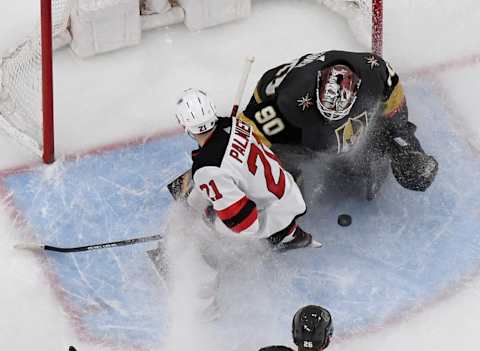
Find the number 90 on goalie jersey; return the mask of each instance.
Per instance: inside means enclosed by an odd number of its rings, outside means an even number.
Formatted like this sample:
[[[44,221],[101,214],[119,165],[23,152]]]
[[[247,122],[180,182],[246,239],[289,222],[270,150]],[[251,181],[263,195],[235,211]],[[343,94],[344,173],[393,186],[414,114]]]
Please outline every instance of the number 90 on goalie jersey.
[[[306,206],[300,191],[290,174],[282,168],[280,161],[273,152],[257,140],[250,125],[236,118],[220,118],[217,127],[208,141],[203,147],[193,153],[193,165],[192,169],[194,184],[194,189],[189,198],[189,203],[193,203],[200,197],[205,201],[213,205],[217,218],[214,224],[217,230],[225,233],[236,234],[242,237],[253,237],[265,238],[285,228],[297,217],[305,212]]]

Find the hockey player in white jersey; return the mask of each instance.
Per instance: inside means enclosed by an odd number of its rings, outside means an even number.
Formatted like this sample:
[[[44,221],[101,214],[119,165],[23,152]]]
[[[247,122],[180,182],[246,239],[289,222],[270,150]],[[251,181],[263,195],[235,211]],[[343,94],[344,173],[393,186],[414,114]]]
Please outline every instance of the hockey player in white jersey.
[[[176,117],[187,133],[197,141],[199,148],[192,152],[192,174],[194,187],[187,200],[193,208],[200,209],[213,208],[215,216],[214,224],[217,231],[244,237],[266,238],[275,247],[279,249],[301,248],[312,244],[312,236],[301,229],[296,223],[296,219],[306,213],[306,206],[300,191],[293,178],[281,165],[276,155],[269,149],[259,142],[248,124],[236,118],[226,118],[218,117],[213,103],[204,92],[194,89],[187,89],[177,103]]]

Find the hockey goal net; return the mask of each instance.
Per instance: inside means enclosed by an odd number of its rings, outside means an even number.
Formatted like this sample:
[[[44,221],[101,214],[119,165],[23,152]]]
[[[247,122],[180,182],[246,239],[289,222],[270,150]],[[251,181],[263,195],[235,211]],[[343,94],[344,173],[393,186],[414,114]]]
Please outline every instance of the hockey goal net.
[[[44,163],[51,163],[54,159],[53,86],[52,67],[53,49],[56,43],[68,40],[70,35],[68,30],[70,13],[74,0],[40,0],[41,14],[38,29],[7,54],[1,56],[0,67],[1,80],[0,91],[0,127],[23,144],[28,146],[43,158]],[[317,0],[347,19],[359,41],[372,43],[372,51],[378,54],[382,54],[382,0]]]
[[[379,55],[382,55],[383,47],[383,0],[318,0],[323,4],[335,12],[346,18],[354,35],[358,41],[366,46],[371,45],[371,51]]]
[[[41,17],[37,28],[32,28],[33,32],[16,47],[1,58],[0,65],[1,82],[0,91],[0,124],[6,132],[26,145],[42,157],[45,163],[52,163],[54,156],[53,109],[52,51],[53,47],[53,39],[58,41],[63,37],[68,37],[67,29],[71,4],[71,0],[40,0]]]

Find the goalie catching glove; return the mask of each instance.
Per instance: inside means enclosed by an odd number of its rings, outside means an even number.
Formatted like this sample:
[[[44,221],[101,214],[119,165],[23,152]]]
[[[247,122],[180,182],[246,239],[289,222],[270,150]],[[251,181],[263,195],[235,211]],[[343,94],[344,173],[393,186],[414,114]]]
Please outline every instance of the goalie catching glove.
[[[406,189],[417,191],[425,191],[433,182],[438,171],[438,163],[434,157],[425,153],[419,141],[415,136],[416,127],[412,122],[407,122],[401,133],[392,133],[390,141],[389,153],[390,155],[392,172],[399,184]]]
[[[418,151],[409,152],[401,153],[392,158],[391,167],[394,175],[399,184],[406,189],[417,191],[425,191],[432,183],[438,171],[438,162],[431,156]]]

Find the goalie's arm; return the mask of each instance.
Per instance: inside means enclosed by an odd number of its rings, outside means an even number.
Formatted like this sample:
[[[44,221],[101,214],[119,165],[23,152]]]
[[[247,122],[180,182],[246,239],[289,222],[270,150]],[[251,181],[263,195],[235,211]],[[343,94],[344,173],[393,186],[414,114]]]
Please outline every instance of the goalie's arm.
[[[415,135],[416,127],[413,123],[408,120],[408,109],[403,88],[398,76],[389,63],[384,61],[385,65],[383,71],[384,91],[384,122],[389,133],[390,143],[388,151],[391,159],[392,172],[399,183],[405,188],[417,191],[425,191],[432,183],[438,171],[438,163],[434,157],[425,153],[420,142]]]
[[[391,153],[416,151],[423,152],[421,145],[415,135],[416,126],[408,120],[408,109],[404,90],[398,75],[389,63],[379,58],[383,66],[379,70],[380,79],[383,84],[384,95],[383,100],[383,120],[392,140],[393,146]]]
[[[270,147],[272,143],[266,135],[261,130],[262,126],[260,122],[256,119],[256,115],[266,108],[272,108],[277,111],[276,102],[277,94],[276,90],[287,74],[292,66],[291,62],[290,64],[283,64],[277,67],[271,69],[264,73],[258,82],[253,93],[248,103],[243,112],[239,114],[238,118],[249,124],[260,141],[263,144]]]

